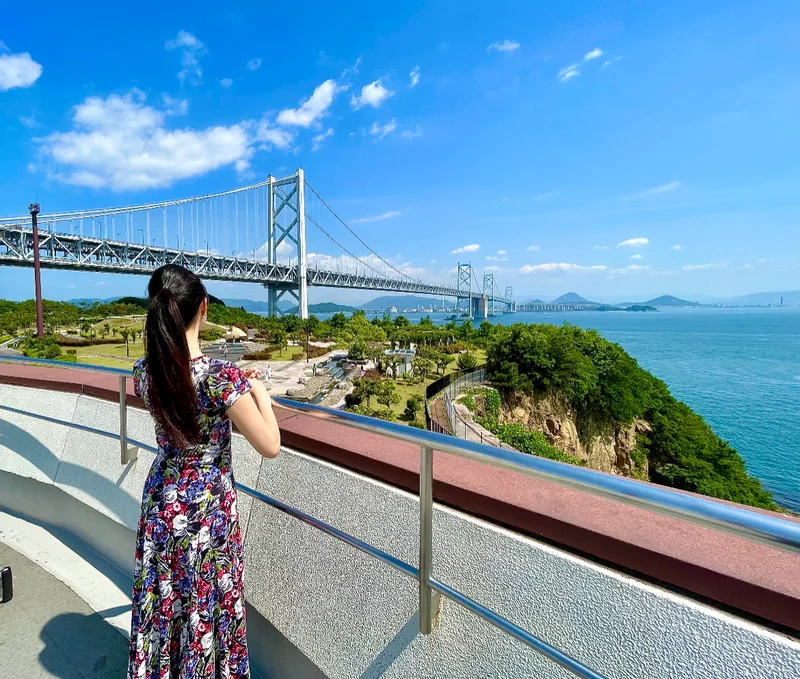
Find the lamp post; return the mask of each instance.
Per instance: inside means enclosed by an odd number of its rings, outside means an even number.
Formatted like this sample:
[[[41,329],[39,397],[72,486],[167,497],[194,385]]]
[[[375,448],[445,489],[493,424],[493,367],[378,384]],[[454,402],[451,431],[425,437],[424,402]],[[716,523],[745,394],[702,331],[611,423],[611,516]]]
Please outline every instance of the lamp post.
[[[31,203],[28,207],[32,221],[32,232],[34,256],[34,270],[35,286],[37,335],[40,339],[44,336],[43,309],[41,287],[41,275],[39,251],[38,224],[38,215],[40,211],[40,207],[38,203]]]
[[[307,364],[309,361],[309,345],[310,325],[307,318],[305,320],[306,340],[306,356]]]

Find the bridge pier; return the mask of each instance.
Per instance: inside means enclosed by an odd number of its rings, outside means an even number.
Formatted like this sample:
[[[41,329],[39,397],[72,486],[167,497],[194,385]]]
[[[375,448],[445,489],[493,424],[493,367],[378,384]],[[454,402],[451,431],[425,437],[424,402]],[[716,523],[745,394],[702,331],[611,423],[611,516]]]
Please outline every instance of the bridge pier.
[[[486,295],[483,295],[479,297],[472,297],[471,303],[470,318],[484,320],[488,318],[488,309],[489,311],[488,299]]]

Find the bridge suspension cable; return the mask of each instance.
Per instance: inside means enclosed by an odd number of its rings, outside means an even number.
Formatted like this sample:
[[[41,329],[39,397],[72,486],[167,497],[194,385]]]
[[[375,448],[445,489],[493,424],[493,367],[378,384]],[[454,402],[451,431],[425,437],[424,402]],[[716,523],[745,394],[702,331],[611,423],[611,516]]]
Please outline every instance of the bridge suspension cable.
[[[376,252],[334,211],[313,187],[306,181],[306,185],[318,199],[343,226],[370,252],[388,267],[398,273],[402,278],[412,278],[387,261]]]
[[[352,253],[352,252],[339,242],[310,216],[306,213],[306,219],[309,221],[335,244],[351,257],[376,273],[381,277],[385,277],[384,273],[373,267],[362,260]]]

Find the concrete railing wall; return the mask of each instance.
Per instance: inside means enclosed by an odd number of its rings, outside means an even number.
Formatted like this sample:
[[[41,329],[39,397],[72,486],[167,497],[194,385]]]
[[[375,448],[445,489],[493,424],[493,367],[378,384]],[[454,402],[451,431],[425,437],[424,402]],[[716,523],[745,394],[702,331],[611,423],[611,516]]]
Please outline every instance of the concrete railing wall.
[[[493,609],[612,679],[711,677],[766,679],[794,677],[800,664],[800,645],[797,641],[692,600],[620,574],[577,557],[438,505],[434,515],[434,576]],[[262,634],[263,626],[256,619],[251,627],[251,647],[260,646],[263,676],[364,678],[371,677],[563,677],[572,676],[450,601],[444,601],[433,636],[418,636],[416,582],[308,526],[240,493],[239,509],[246,536],[246,588],[250,606],[281,636],[281,653],[268,653],[278,640]],[[234,467],[237,480],[292,505],[414,564],[418,535],[418,503],[415,496],[290,449],[274,460],[262,460],[240,436],[234,438]],[[142,485],[152,459],[147,452],[125,467],[119,465],[117,441],[0,410],[0,470],[56,488],[129,531],[131,556]],[[0,384],[0,404],[110,431],[118,430],[117,405],[90,397]],[[130,407],[128,428],[132,438],[154,443],[149,415]]]

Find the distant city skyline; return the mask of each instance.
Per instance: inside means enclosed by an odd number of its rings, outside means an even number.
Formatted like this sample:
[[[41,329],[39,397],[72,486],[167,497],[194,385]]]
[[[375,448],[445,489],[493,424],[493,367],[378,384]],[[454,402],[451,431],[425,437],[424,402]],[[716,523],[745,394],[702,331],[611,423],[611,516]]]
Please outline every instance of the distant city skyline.
[[[491,13],[477,14],[454,2],[429,4],[316,6],[304,15],[304,41],[275,26],[269,7],[221,8],[217,3],[197,2],[189,13],[176,6],[145,2],[133,17],[122,8],[94,2],[51,7],[31,34],[27,8],[7,7],[0,33],[0,217],[23,214],[28,203],[37,199],[45,212],[147,202],[224,190],[303,167],[312,184],[379,254],[413,277],[439,281],[460,261],[472,261],[477,275],[490,270],[520,298],[553,298],[570,290],[601,301],[649,299],[665,293],[694,300],[800,288],[799,192],[796,75],[800,61],[795,45],[800,6],[791,2],[629,4],[585,2],[554,6],[500,0]],[[142,295],[145,277],[44,271],[43,286],[47,299]],[[0,298],[32,298],[32,271],[0,266]],[[310,302],[363,303],[374,292],[310,289]],[[264,289],[244,284],[209,283],[209,291],[221,297],[267,298]],[[355,264],[320,238],[310,237],[310,250],[332,264]],[[337,234],[359,257],[367,252],[345,231]],[[119,40],[120,21],[137,40]]]

